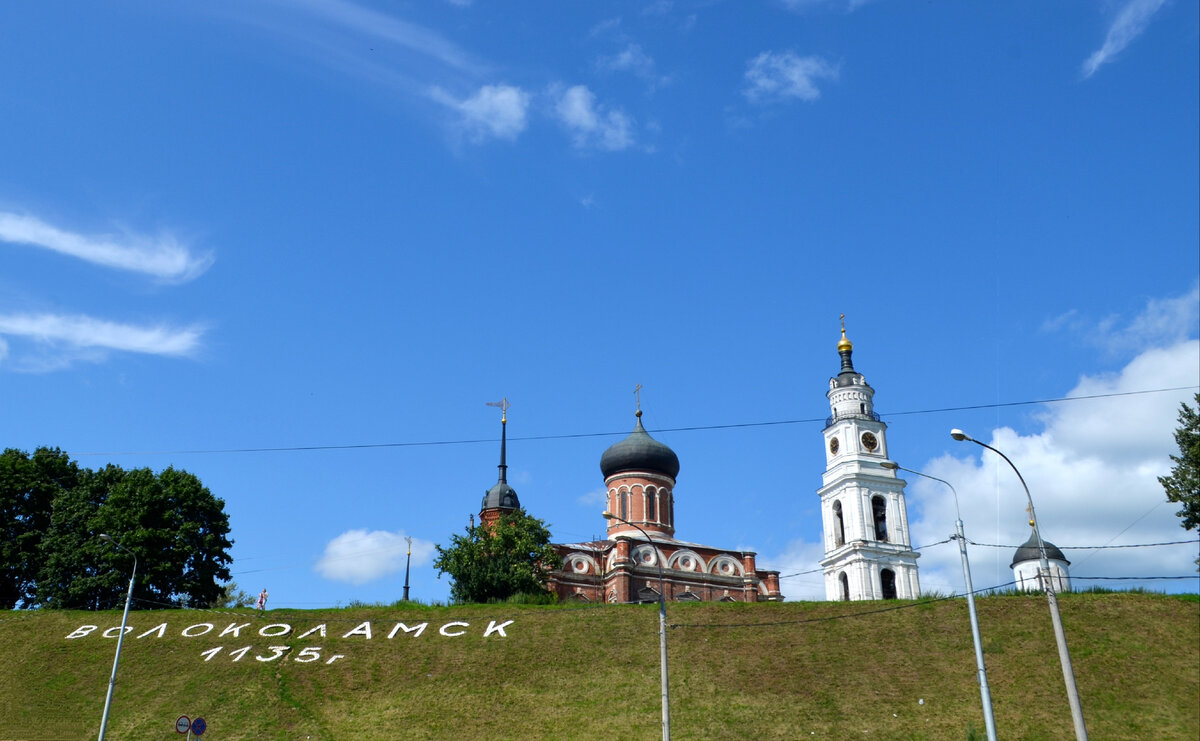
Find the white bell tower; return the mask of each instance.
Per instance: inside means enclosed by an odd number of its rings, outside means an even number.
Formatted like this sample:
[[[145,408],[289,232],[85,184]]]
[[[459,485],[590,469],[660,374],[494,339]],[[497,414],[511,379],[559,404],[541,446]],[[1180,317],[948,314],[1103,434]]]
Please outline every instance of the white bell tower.
[[[828,600],[916,599],[920,593],[916,561],[919,556],[911,547],[903,483],[894,472],[879,465],[888,458],[886,432],[887,428],[873,408],[874,390],[852,366],[852,343],[846,338],[843,314],[840,340],[837,346],[842,365],[837,376],[830,379],[827,395],[832,410],[823,433],[827,464],[819,494],[821,498],[825,556],[822,562]]]

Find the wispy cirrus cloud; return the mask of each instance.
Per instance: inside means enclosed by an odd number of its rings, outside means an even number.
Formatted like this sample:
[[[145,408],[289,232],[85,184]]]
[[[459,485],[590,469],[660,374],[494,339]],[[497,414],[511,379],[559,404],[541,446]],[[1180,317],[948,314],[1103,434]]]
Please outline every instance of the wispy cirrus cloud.
[[[1200,322],[1200,281],[1179,297],[1151,298],[1137,315],[1127,320],[1119,316],[1108,316],[1097,321],[1072,310],[1044,322],[1041,329],[1048,332],[1068,332],[1090,344],[1115,355],[1141,351],[1150,345],[1175,343],[1187,338]]]
[[[408,542],[404,532],[374,531],[356,529],[345,532],[330,540],[314,568],[323,578],[358,585],[367,583],[397,572],[404,567],[407,555]],[[413,538],[412,543],[412,565],[421,566],[431,558],[434,550],[434,543]]]
[[[170,234],[151,237],[136,235],[85,235],[62,229],[29,215],[0,211],[0,241],[43,248],[102,266],[150,275],[162,281],[176,283],[188,281],[202,274],[214,262],[211,253],[194,253]]]
[[[1166,0],[1131,0],[1120,8],[1108,30],[1103,44],[1083,62],[1082,71],[1084,78],[1090,78],[1103,65],[1110,62],[1135,39],[1144,32],[1154,14],[1158,12],[1164,4]]]
[[[625,150],[634,144],[633,128],[634,124],[632,117],[620,110],[597,103],[594,93],[585,85],[576,85],[564,90],[553,90],[551,94],[555,101],[554,112],[558,119],[571,133],[575,146],[582,149],[597,148],[612,151]]]
[[[109,351],[117,351],[166,356],[190,356],[199,349],[204,330],[201,326],[137,325],[115,322],[83,315],[11,313],[0,315],[0,342],[7,346],[5,338],[26,340],[41,346],[42,353],[33,359],[20,360],[21,367],[28,370],[62,367],[81,357],[100,359]]]
[[[812,102],[821,96],[817,85],[818,80],[836,80],[839,73],[838,68],[819,56],[802,57],[791,51],[775,52],[765,50],[747,63],[743,93],[752,102],[757,103],[795,99]]]
[[[327,33],[330,29],[338,29],[352,38],[342,40],[341,45],[354,44],[353,38],[371,39],[433,59],[461,71],[476,71],[479,65],[472,55],[432,29],[344,0],[290,0],[285,3],[275,3],[283,12],[306,13],[320,22],[314,26],[297,26],[300,17],[286,17],[274,12],[268,19],[259,20],[259,25],[277,29],[280,24],[290,23],[289,33],[300,40],[314,42],[313,49],[319,50],[330,42]]]
[[[655,60],[645,51],[641,45],[634,43],[628,43],[619,51],[613,55],[601,57],[596,64],[600,70],[611,72],[627,72],[644,81],[651,91],[671,83],[670,75],[662,75],[658,73]]]
[[[519,87],[502,85],[484,85],[473,95],[465,99],[459,100],[440,88],[433,88],[430,93],[431,98],[456,111],[461,115],[460,125],[470,138],[477,142],[491,138],[515,140],[527,127],[527,114],[531,96]]]

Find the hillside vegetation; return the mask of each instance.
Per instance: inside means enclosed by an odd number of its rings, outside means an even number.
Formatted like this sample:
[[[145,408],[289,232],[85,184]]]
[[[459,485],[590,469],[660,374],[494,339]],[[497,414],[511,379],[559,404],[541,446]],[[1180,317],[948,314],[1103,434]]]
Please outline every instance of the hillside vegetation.
[[[431,607],[407,606],[327,610],[137,611],[130,614],[107,735],[113,741],[179,738],[173,728],[179,715],[204,716],[208,729],[203,739],[653,739],[661,736],[657,606],[508,606]],[[672,732],[675,739],[964,739],[972,725],[982,739],[983,720],[966,605],[962,599],[918,603],[669,604],[668,609]],[[1200,604],[1195,595],[1063,594],[1061,607],[1091,739],[1197,739],[1200,735]],[[43,741],[97,737],[121,612],[33,611],[0,618],[0,738]],[[1066,739],[1074,735],[1046,602],[1041,596],[992,596],[977,601],[997,724],[1002,739]]]

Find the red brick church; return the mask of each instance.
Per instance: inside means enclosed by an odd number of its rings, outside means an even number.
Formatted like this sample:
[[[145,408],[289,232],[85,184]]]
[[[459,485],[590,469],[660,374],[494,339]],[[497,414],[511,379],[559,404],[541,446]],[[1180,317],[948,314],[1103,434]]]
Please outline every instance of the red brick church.
[[[782,600],[778,571],[757,570],[754,552],[724,549],[680,540],[675,537],[675,487],[680,465],[674,450],[651,437],[644,429],[639,408],[634,430],[623,440],[606,449],[599,461],[607,492],[607,540],[553,545],[564,562],[561,569],[553,573],[548,586],[564,601],[653,602],[658,601],[660,572],[668,601],[751,601]],[[484,496],[480,513],[481,522],[492,522],[503,513],[520,507],[516,493],[506,481],[506,418],[502,418],[500,480]]]

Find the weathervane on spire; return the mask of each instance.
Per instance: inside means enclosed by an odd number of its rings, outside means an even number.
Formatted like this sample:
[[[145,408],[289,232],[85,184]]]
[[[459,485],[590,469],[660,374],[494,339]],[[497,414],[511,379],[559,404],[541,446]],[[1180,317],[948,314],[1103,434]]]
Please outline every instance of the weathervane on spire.
[[[486,402],[486,406],[501,408],[502,412],[502,423],[506,423],[506,415],[507,409],[511,406],[506,397],[504,397],[500,402]]]

